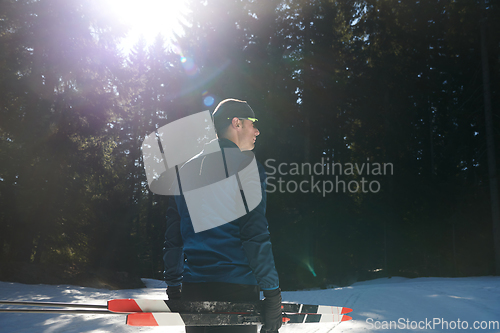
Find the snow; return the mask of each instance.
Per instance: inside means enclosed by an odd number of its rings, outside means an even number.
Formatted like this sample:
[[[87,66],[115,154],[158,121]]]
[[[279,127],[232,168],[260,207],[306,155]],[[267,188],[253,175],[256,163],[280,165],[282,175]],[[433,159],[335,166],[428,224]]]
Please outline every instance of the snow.
[[[424,278],[410,279],[394,277],[389,279],[380,279],[357,283],[348,287],[305,291],[283,292],[283,300],[304,303],[343,306],[352,308],[353,321],[345,322],[338,325],[330,324],[317,324],[285,325],[279,333],[362,332],[450,332],[464,329],[483,332],[500,332],[500,277],[442,278]],[[118,314],[108,315],[22,314],[0,313],[0,332],[42,332],[46,333],[67,332],[156,332],[180,333],[185,331],[182,327],[132,327],[125,325],[125,315]],[[6,282],[0,282],[0,299],[12,301],[46,301],[103,304],[109,299],[120,298],[148,298],[163,299],[165,295],[165,284],[161,281],[144,279],[147,288],[132,290],[114,290],[96,289],[66,285],[29,285]]]

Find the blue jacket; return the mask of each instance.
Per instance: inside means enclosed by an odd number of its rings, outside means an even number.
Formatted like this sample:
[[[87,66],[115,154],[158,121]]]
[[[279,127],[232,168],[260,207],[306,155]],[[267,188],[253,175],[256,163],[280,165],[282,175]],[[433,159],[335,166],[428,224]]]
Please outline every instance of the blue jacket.
[[[262,165],[258,163],[262,194],[262,199],[255,209],[243,216],[233,221],[211,229],[195,233],[184,197],[181,195],[170,198],[167,214],[167,229],[165,234],[164,253],[164,274],[165,280],[169,286],[179,285],[182,281],[195,283],[204,282],[221,282],[252,285],[259,285],[262,290],[271,290],[279,287],[279,279],[275,267],[267,220],[265,216],[266,206],[266,174]],[[198,155],[183,166],[198,168],[201,175],[204,163]],[[226,139],[219,139],[211,144],[219,144],[221,148],[238,148],[234,143]],[[248,158],[242,153],[242,159]]]

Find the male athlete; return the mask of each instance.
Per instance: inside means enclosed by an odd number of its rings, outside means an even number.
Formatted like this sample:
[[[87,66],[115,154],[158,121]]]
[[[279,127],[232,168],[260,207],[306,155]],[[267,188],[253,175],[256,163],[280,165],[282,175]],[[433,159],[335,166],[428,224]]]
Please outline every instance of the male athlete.
[[[278,332],[282,322],[281,305],[281,294],[278,276],[275,266],[265,212],[266,207],[265,172],[261,164],[257,162],[262,199],[254,209],[249,210],[246,202],[247,213],[233,221],[196,233],[186,202],[183,194],[170,198],[164,247],[165,280],[169,299],[179,299],[191,301],[259,301],[261,289],[265,297],[262,303],[264,321],[261,332],[271,333]],[[214,183],[214,179],[221,180],[234,176],[252,162],[254,157],[250,151],[254,148],[256,139],[260,132],[255,126],[256,119],[253,109],[244,101],[233,99],[226,99],[217,106],[212,114],[218,139],[208,144],[205,150],[211,152],[221,152],[221,154],[199,154],[182,166],[181,172],[191,175],[189,184],[181,184],[183,190],[201,188]],[[257,326],[186,327],[186,333],[216,332],[221,333],[257,333]],[[214,193],[214,197],[230,207],[235,200],[227,195]],[[241,195],[244,199],[246,194],[241,190]]]

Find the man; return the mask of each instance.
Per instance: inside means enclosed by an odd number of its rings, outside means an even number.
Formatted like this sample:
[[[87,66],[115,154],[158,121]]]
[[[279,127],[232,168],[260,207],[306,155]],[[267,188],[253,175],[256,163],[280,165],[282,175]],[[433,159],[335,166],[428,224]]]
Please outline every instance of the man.
[[[267,221],[265,217],[266,201],[265,182],[266,178],[264,168],[258,163],[258,173],[262,198],[255,208],[249,210],[250,197],[245,201],[246,213],[234,220],[200,232],[196,232],[183,194],[171,198],[167,215],[167,226],[164,249],[165,277],[169,299],[179,299],[195,301],[257,301],[260,297],[259,287],[264,292],[263,309],[264,324],[260,332],[277,332],[281,325],[281,294],[277,272],[275,268]],[[221,102],[213,112],[213,119],[218,138],[207,145],[206,151],[222,153],[216,154],[201,153],[182,166],[181,171],[189,181],[181,181],[181,192],[185,193],[191,189],[207,188],[211,184],[219,184],[221,180],[236,176],[253,161],[253,155],[247,153],[254,148],[256,139],[260,132],[253,124],[256,120],[254,112],[246,102],[234,99],[228,99]],[[257,326],[221,326],[219,327],[186,327],[186,333],[211,332],[253,332],[257,332]],[[237,199],[214,193],[213,195],[228,207],[232,207]],[[237,197],[241,193],[234,192],[230,196]],[[247,194],[241,191],[242,199]],[[213,215],[206,218],[214,219]]]

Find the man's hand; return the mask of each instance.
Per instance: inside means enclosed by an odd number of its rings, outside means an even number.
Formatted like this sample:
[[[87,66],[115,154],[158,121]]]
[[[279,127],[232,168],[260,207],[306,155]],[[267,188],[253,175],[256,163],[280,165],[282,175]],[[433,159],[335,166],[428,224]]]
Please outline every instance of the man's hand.
[[[263,291],[265,299],[262,302],[262,312],[264,323],[260,333],[274,333],[278,331],[282,324],[282,309],[281,304],[282,300],[281,295],[281,291],[279,288],[272,290],[267,290]]]
[[[167,294],[169,300],[180,300],[181,298],[181,285],[177,285],[179,286],[168,286],[166,290],[166,294]]]

